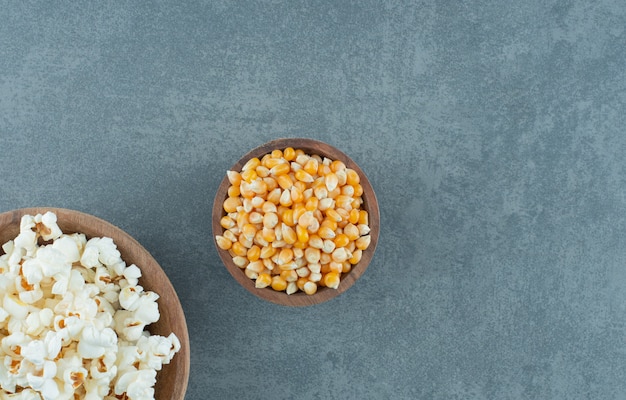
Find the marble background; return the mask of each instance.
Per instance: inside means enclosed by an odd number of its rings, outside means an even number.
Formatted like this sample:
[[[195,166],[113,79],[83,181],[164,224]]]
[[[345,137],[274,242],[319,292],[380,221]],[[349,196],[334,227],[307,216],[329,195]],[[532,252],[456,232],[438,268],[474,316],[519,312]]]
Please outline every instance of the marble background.
[[[31,206],[67,207],[94,214],[128,231],[154,255],[177,289],[187,317],[191,344],[191,374],[186,399],[626,399],[626,3],[618,0],[475,1],[365,1],[300,1],[0,2],[0,212]],[[380,203],[382,229],[377,252],[367,272],[351,289],[330,302],[296,310],[261,301],[237,285],[220,262],[211,239],[210,214],[214,193],[226,170],[249,149],[277,137],[308,137],[334,144],[359,163],[372,182]]]

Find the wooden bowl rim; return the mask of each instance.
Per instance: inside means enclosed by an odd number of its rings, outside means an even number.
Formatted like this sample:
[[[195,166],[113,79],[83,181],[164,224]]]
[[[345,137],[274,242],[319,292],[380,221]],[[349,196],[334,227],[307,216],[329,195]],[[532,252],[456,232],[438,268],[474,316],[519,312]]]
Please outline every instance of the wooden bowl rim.
[[[154,258],[136,239],[120,228],[96,216],[79,211],[65,208],[53,207],[27,207],[0,213],[0,232],[8,227],[12,229],[16,226],[18,235],[20,222],[23,215],[32,215],[41,214],[50,211],[57,215],[57,223],[64,234],[75,233],[78,229],[63,229],[68,224],[75,223],[78,228],[86,225],[86,231],[102,231],[102,234],[90,234],[83,232],[88,239],[92,237],[112,237],[125,262],[130,265],[127,258],[147,260],[149,264],[150,274],[156,274],[160,283],[164,285],[165,290],[160,290],[158,302],[162,318],[164,315],[164,300],[167,295],[168,310],[167,315],[176,317],[180,316],[175,333],[181,343],[181,347],[170,363],[163,365],[162,371],[157,371],[157,382],[155,386],[155,396],[161,400],[166,400],[159,395],[160,387],[165,385],[159,385],[159,374],[175,374],[175,379],[171,379],[175,387],[170,388],[171,394],[168,400],[183,400],[187,390],[190,370],[190,349],[188,329],[182,305],[174,288],[166,273]],[[128,253],[131,248],[136,252],[132,257]],[[146,290],[151,290],[151,286],[143,286]],[[151,325],[157,327],[160,321]],[[142,270],[141,284],[144,275]],[[0,255],[4,253],[0,247]],[[143,265],[137,265],[141,270]],[[146,328],[150,331],[150,325]]]
[[[350,288],[363,274],[371,262],[377,246],[380,227],[380,216],[378,203],[375,192],[366,174],[352,158],[336,147],[321,141],[307,138],[280,138],[272,140],[250,150],[231,166],[230,170],[240,171],[247,160],[254,157],[261,157],[276,149],[284,149],[288,147],[299,148],[311,155],[316,154],[333,159],[339,159],[349,168],[353,169],[360,175],[360,181],[363,191],[364,209],[368,210],[371,242],[369,246],[363,253],[361,261],[355,265],[349,273],[342,275],[341,283],[337,289],[320,287],[315,295],[308,295],[300,291],[290,295],[283,292],[277,292],[270,288],[259,289],[255,287],[254,281],[245,276],[242,270],[233,263],[228,252],[218,247],[214,237],[224,231],[220,224],[220,219],[225,213],[222,208],[222,204],[226,197],[230,183],[225,172],[214,199],[212,213],[212,239],[215,247],[225,267],[237,282],[253,295],[270,302],[281,305],[298,307],[319,304],[335,298]]]

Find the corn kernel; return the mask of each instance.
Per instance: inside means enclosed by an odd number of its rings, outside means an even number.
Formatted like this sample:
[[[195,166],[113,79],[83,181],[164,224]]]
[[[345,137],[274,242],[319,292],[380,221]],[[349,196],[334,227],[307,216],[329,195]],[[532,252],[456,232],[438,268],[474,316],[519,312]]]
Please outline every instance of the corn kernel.
[[[285,160],[290,161],[294,160],[296,156],[295,150],[293,148],[289,147],[287,147],[283,152],[283,156]]]
[[[314,158],[310,158],[303,166],[303,170],[309,174],[311,175],[315,175],[317,173],[318,169],[318,161]]]
[[[343,234],[336,235],[335,239],[334,237],[334,242],[336,247],[342,247],[347,246],[350,241],[350,240],[346,234],[342,233]]]
[[[316,234],[313,234],[309,236],[309,241],[308,243],[311,248],[321,249],[323,246],[323,240],[320,236]]]
[[[350,264],[356,264],[361,261],[362,255],[362,250],[360,249],[355,249],[352,253],[352,257],[348,260]]]
[[[336,209],[330,209],[326,210],[326,216],[331,220],[338,222],[342,221],[342,217]]]
[[[290,248],[282,248],[280,252],[276,261],[279,265],[282,264],[286,264],[292,261],[293,259],[293,250]]]
[[[301,190],[300,190],[294,185],[291,189],[291,199],[293,203],[300,203],[304,201],[304,196]]]
[[[346,171],[346,176],[347,178],[346,183],[349,185],[353,186],[360,183],[360,177],[356,171],[350,168],[348,168],[344,171]]]
[[[216,235],[215,239],[218,246],[219,247],[224,250],[229,250],[232,246],[233,242],[232,242],[221,235]]]
[[[272,277],[271,288],[277,291],[283,291],[286,289],[287,285],[287,281],[278,275],[276,275]]]
[[[299,181],[307,183],[313,182],[313,177],[307,172],[303,169],[302,169],[295,171],[295,178]]]
[[[246,255],[248,249],[242,244],[238,241],[234,243],[233,242],[231,249],[235,255],[239,256],[243,256],[242,257]]]
[[[248,218],[250,224],[261,224],[263,221],[264,216],[261,213],[257,212],[251,212]]]
[[[251,183],[255,180],[256,180],[258,176],[255,169],[247,169],[249,170],[244,170],[241,174],[242,179],[247,183]]]
[[[304,292],[308,295],[312,295],[316,293],[317,291],[317,285],[315,282],[309,281],[303,285]]]
[[[325,275],[324,274],[323,281],[325,286],[333,289],[337,289],[340,283],[340,277],[339,273],[335,272],[330,272]]]
[[[267,273],[262,273],[260,274],[259,274],[256,280],[255,285],[256,288],[263,288],[267,287],[271,284],[272,280],[271,274]]]
[[[228,216],[223,216],[220,221],[220,225],[225,229],[229,229],[235,226],[236,225],[234,220]]]
[[[322,226],[318,229],[318,235],[323,239],[332,239],[336,236],[334,230],[327,226],[325,226],[322,222]]]
[[[232,171],[228,170],[227,173],[227,177],[231,185],[238,186],[241,182],[241,175],[240,173],[236,171]]]
[[[328,264],[330,272],[332,272],[341,273],[343,269],[343,264],[340,262],[332,261]]]
[[[368,233],[368,235],[362,236],[355,241],[357,249],[364,250],[368,248],[371,242],[371,237]]]
[[[321,253],[319,249],[311,247],[307,247],[304,252],[305,260],[309,263],[317,263],[319,262]]]
[[[236,256],[232,258],[234,264],[240,268],[245,268],[245,267],[248,263],[248,261],[246,257],[242,256]]]
[[[291,205],[292,205],[291,193],[290,192],[288,189],[284,189],[280,197],[280,204],[287,207]]]
[[[293,244],[297,241],[297,237],[296,233],[293,228],[292,228],[284,223],[281,226],[283,241],[284,239],[287,244]]]
[[[252,262],[259,260],[260,256],[260,247],[257,245],[252,245],[248,250],[246,254],[247,259]]]
[[[288,282],[286,289],[286,293],[289,295],[290,295],[298,291],[297,283],[295,282]]]
[[[329,239],[325,239],[323,243],[322,252],[329,254],[333,252],[336,248],[336,246],[333,240]]]
[[[360,210],[359,214],[359,218],[358,223],[368,225],[369,223],[368,212],[365,210]]]
[[[338,262],[342,262],[348,259],[348,254],[345,248],[344,247],[340,247],[335,249],[332,253],[332,260]]]
[[[228,189],[227,193],[229,197],[239,197],[240,193],[241,194],[239,186],[230,186]]]
[[[296,228],[297,240],[302,243],[307,243],[309,239],[309,235],[307,229],[297,224]]]
[[[224,201],[223,206],[224,210],[228,213],[237,211],[237,207],[241,206],[242,202],[240,198],[236,197],[229,197]]]
[[[254,170],[255,169],[260,165],[261,165],[261,161],[258,158],[254,157],[247,161],[242,168],[242,171]]]
[[[261,248],[260,258],[263,259],[267,259],[272,257],[277,252],[276,248],[275,248],[271,246],[266,246]]]
[[[286,163],[278,163],[269,170],[269,173],[273,176],[278,177],[283,176],[287,176],[291,169],[290,164]]]
[[[262,216],[262,223],[264,228],[272,229],[273,228],[278,224],[278,215],[273,212],[269,212]]]

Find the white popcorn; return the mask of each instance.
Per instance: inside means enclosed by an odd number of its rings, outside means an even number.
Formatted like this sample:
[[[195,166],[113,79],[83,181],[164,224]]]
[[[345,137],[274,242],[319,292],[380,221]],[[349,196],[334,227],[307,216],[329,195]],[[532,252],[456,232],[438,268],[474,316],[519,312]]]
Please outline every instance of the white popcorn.
[[[139,284],[141,270],[134,264],[127,266],[111,238],[87,238],[81,233],[63,234],[53,213],[22,217],[19,235],[13,240],[3,244],[0,259],[0,328],[4,334],[0,342],[0,399],[43,399],[72,400],[77,397],[85,399],[114,399],[120,396],[131,399],[153,399],[156,374],[180,349],[180,342],[173,332],[167,337],[150,335],[144,328],[159,319],[158,294],[143,289]],[[37,243],[40,237],[44,244]]]

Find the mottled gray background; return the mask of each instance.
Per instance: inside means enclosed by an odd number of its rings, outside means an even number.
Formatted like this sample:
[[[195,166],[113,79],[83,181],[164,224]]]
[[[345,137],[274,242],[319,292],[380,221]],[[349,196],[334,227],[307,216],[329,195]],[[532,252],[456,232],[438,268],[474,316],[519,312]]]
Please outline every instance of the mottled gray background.
[[[265,1],[245,2],[0,2],[0,211],[43,205],[78,209],[108,220],[136,237],[160,262],[180,295],[187,317],[191,342],[191,374],[186,399],[626,399],[626,3],[620,0],[414,2],[365,0],[340,2]],[[378,250],[369,269],[355,286],[335,300],[309,308],[289,309],[261,301],[241,288],[221,265],[210,237],[210,212],[215,191],[227,168],[249,149],[276,137],[312,137],[337,146],[358,162],[372,181],[380,202],[382,229]]]

